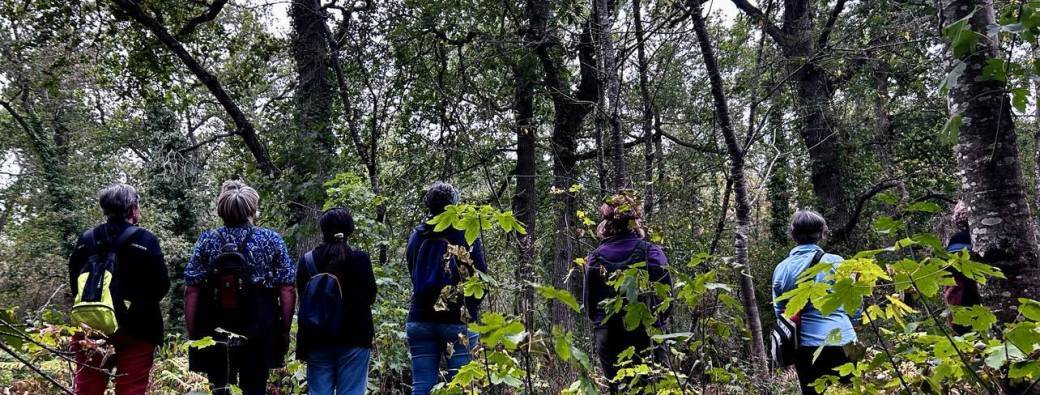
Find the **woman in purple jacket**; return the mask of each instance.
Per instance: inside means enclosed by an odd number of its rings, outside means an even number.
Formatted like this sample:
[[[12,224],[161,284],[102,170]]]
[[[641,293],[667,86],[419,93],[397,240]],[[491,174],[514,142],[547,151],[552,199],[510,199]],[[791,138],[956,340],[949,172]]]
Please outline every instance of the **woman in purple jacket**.
[[[644,240],[645,232],[642,227],[642,206],[638,199],[626,193],[610,197],[600,208],[602,219],[597,228],[597,236],[602,242],[586,259],[585,285],[583,297],[587,312],[594,325],[595,348],[605,375],[610,381],[610,393],[618,393],[618,384],[613,381],[617,371],[618,354],[633,346],[636,351],[636,360],[647,357],[663,363],[664,353],[660,348],[654,348],[647,327],[640,327],[628,332],[623,323],[624,310],[609,317],[600,302],[615,297],[615,291],[608,283],[611,277],[633,265],[645,262],[645,268],[649,273],[650,281],[672,286],[672,280],[666,268],[667,260],[661,248]],[[663,331],[671,311],[666,310],[659,314],[653,327]],[[651,311],[655,311],[659,302],[656,297],[640,297],[640,302],[647,303]],[[642,290],[643,295],[653,295],[653,290]]]

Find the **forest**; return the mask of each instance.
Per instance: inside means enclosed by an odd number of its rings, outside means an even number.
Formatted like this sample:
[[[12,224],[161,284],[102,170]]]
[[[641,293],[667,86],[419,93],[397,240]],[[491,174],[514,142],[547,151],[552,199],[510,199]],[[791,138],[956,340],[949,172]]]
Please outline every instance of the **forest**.
[[[435,394],[607,394],[611,382],[628,394],[796,394],[800,385],[793,369],[778,367],[768,354],[776,296],[787,301],[786,314],[810,305],[823,313],[862,310],[852,323],[859,340],[843,346],[851,361],[815,383],[817,391],[833,394],[1040,394],[1040,267],[1035,210],[1040,201],[1040,1],[1017,0],[0,0],[0,387],[8,394],[72,394],[75,371],[68,262],[80,233],[103,221],[97,191],[114,182],[130,183],[140,194],[141,225],[158,236],[173,285],[161,304],[166,330],[152,369],[148,394],[209,393],[206,376],[188,370],[188,351],[208,345],[185,335],[184,270],[202,232],[222,226],[214,203],[224,180],[244,180],[261,194],[256,224],[282,234],[293,260],[322,242],[317,219],[328,207],[348,207],[357,221],[350,245],[370,253],[378,289],[367,393],[411,394],[412,368],[405,331],[411,286],[405,248],[414,227],[429,220],[423,196],[435,181],[451,182],[461,193],[461,202],[432,221],[481,238],[488,271],[463,283],[466,296],[483,299],[483,315],[468,328],[481,336],[472,361],[435,388]],[[625,296],[611,299],[626,328],[643,328],[668,357],[662,362],[622,356],[617,377],[604,377],[583,297],[586,258],[596,247],[601,203],[618,193],[639,197],[647,241],[663,249],[674,288],[662,290],[638,270],[626,271],[609,284]],[[829,229],[820,246],[845,260],[823,283],[802,279],[792,291],[774,296],[773,271],[797,244],[788,236],[791,217],[800,208],[822,213]],[[289,349],[284,366],[272,372],[267,394],[306,394],[307,368]],[[978,305],[948,305],[943,292],[965,278],[980,285]],[[964,207],[971,251],[948,251],[958,201]],[[655,308],[639,301],[648,294],[662,300]],[[669,325],[653,325],[668,307]]]

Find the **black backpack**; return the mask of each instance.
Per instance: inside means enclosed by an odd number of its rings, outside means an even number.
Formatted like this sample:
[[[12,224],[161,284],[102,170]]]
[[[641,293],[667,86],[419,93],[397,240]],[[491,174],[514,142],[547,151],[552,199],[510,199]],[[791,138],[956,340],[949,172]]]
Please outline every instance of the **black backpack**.
[[[799,323],[781,314],[777,319],[776,325],[771,332],[770,336],[771,340],[770,355],[776,367],[781,368],[789,366],[795,363],[800,341],[800,334]],[[817,250],[812,260],[806,269],[814,266],[819,263],[825,253],[821,250]]]
[[[598,251],[594,253],[594,259],[590,266],[591,272],[601,277],[605,285],[613,273],[626,270],[634,264],[641,262],[646,262],[648,258],[648,252],[651,244],[643,240],[638,240],[632,251],[626,258],[617,261],[609,260]],[[605,324],[623,326],[623,315],[611,315]],[[613,298],[617,296],[613,288],[608,286],[608,298]],[[657,304],[653,301],[645,301],[651,308]],[[588,308],[600,308],[597,306],[591,306]]]
[[[222,233],[216,232],[223,243],[220,254],[213,260],[209,280],[209,287],[212,294],[212,304],[215,322],[219,326],[231,327],[225,329],[235,329],[244,322],[249,312],[251,293],[249,261],[246,246],[254,232],[254,227],[249,229],[241,242],[237,243]]]
[[[298,321],[300,330],[314,336],[323,337],[332,337],[339,336],[342,327],[343,315],[343,294],[339,278],[330,272],[319,272],[316,267],[312,252],[307,252],[303,258],[304,266],[311,277],[307,281],[304,291],[301,295],[299,317]]]

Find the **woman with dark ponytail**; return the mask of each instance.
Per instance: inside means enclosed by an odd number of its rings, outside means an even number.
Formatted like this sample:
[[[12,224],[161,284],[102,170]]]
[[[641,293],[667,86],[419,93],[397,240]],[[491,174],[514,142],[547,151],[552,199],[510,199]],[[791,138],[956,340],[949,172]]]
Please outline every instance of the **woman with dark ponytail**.
[[[367,386],[369,360],[374,330],[371,307],[375,300],[377,290],[370,257],[366,252],[353,249],[348,241],[355,229],[353,217],[349,210],[338,207],[327,210],[319,220],[323,243],[303,256],[298,264],[298,287],[300,294],[299,330],[297,340],[297,358],[307,362],[307,380],[310,395],[327,394],[347,395],[364,394]]]

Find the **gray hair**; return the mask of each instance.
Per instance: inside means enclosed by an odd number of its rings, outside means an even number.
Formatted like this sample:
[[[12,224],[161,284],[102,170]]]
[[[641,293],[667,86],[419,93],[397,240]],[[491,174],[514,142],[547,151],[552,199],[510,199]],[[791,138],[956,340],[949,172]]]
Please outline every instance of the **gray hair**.
[[[98,202],[105,216],[111,219],[125,219],[130,217],[139,203],[139,197],[136,191],[132,186],[121,183],[115,183],[101,189],[98,193]]]
[[[828,229],[826,222],[823,216],[813,210],[803,209],[793,213],[789,227],[789,235],[798,245],[809,244],[815,244],[822,240]]]
[[[242,182],[237,180],[230,180],[223,183],[220,194],[217,199],[216,203],[218,216],[222,219],[225,225],[234,226],[252,224],[258,209],[259,199],[259,195],[256,190]]]

